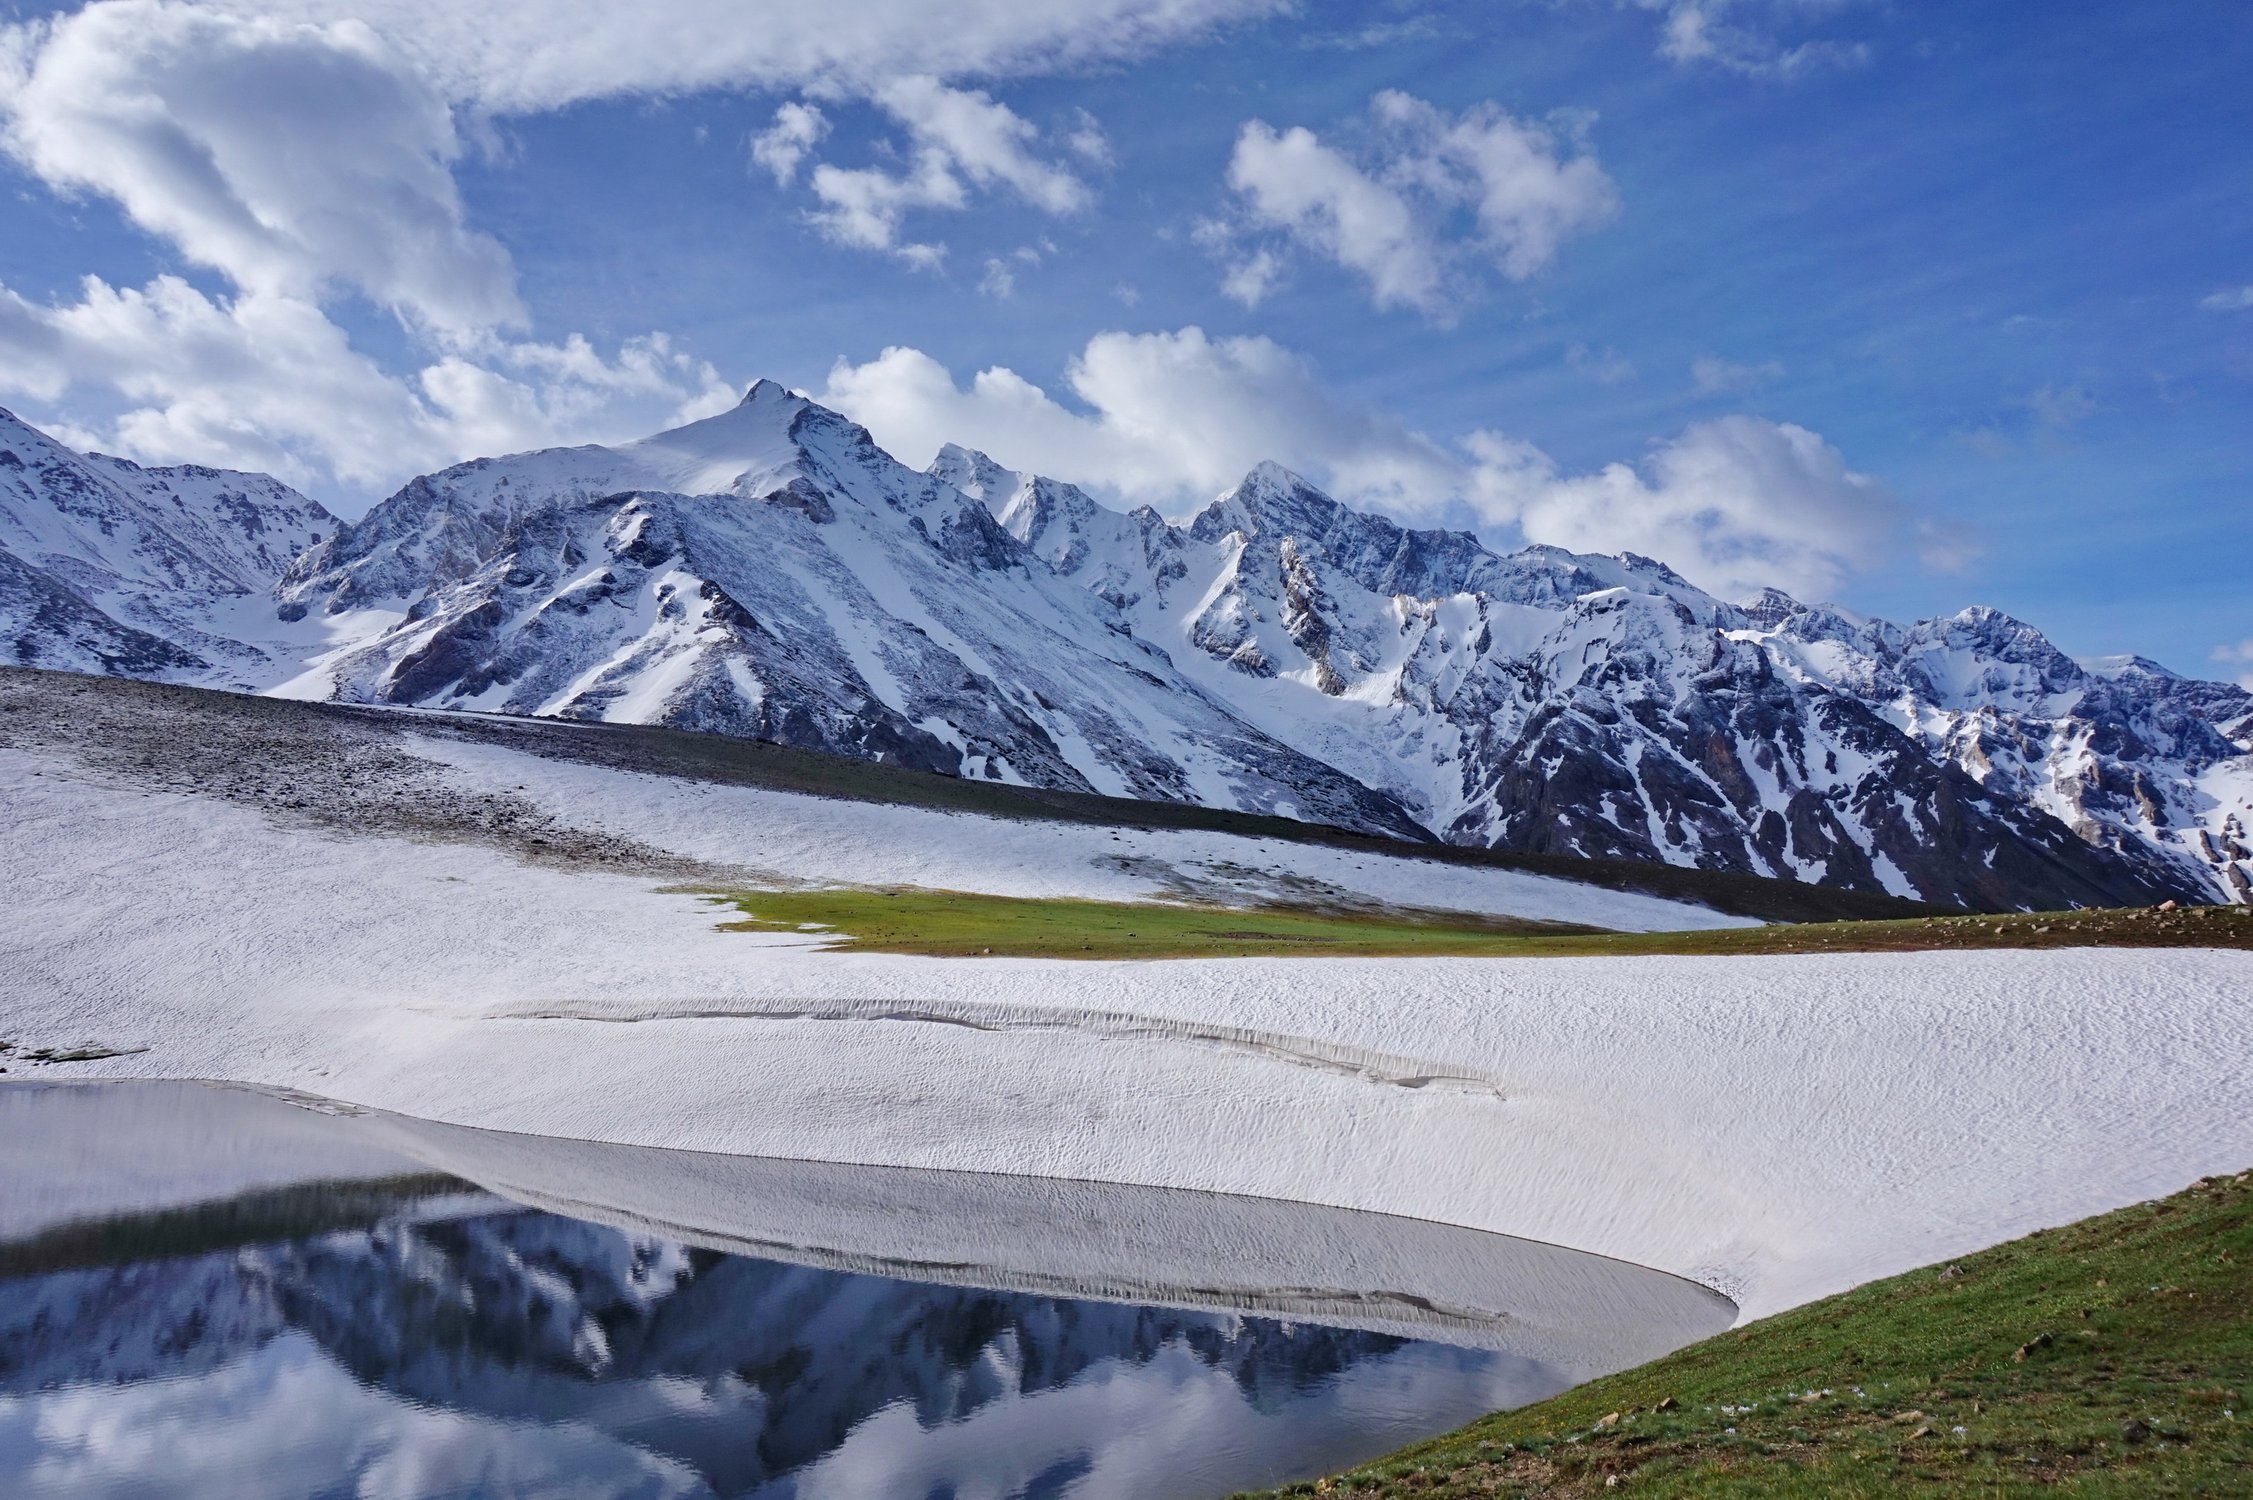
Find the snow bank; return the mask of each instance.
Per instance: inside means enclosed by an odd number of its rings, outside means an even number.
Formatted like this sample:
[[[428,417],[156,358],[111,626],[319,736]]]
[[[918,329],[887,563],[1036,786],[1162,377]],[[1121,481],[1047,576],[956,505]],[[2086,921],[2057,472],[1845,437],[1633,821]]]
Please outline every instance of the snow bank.
[[[821,884],[906,885],[1016,896],[1148,901],[1184,885],[1237,898],[1304,896],[1312,884],[1346,896],[1401,905],[1595,925],[1625,931],[1671,931],[1759,925],[1697,905],[1526,873],[1213,832],[1134,829],[995,818],[900,806],[847,802],[754,788],[634,774],[441,737],[416,736],[409,741],[415,754],[449,767],[462,789],[527,797],[565,824],[624,837],[688,858],[765,870],[780,879]]]
[[[524,867],[485,849],[289,832],[242,808],[103,784],[60,760],[0,753],[0,969],[11,976],[0,1033],[35,1046],[91,1041],[149,1051],[73,1068],[74,1076],[216,1077],[285,1086],[435,1120],[630,1144],[1183,1187],[1373,1209],[1544,1240],[1697,1277],[1759,1313],[2253,1162],[2253,955],[2206,950],[1538,961],[1292,959],[1098,964],[821,953],[793,936],[720,933],[708,905],[631,878]],[[1436,1089],[1384,1069],[1304,1066],[1263,1049],[1214,1044],[1214,1030],[1253,1032],[1335,1058],[1370,1052],[1491,1087]],[[682,830],[700,826],[701,791],[676,806]],[[579,794],[562,775],[539,792],[561,806]]]

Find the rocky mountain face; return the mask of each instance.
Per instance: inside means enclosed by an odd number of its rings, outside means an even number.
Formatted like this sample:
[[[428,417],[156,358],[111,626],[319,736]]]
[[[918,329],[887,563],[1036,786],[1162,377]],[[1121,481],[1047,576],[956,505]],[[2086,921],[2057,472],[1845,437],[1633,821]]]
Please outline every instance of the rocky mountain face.
[[[1407,837],[1425,836],[1398,802],[1241,720],[1121,621],[1115,608],[1029,553],[972,497],[897,463],[847,420],[763,381],[731,412],[621,449],[587,447],[469,463],[421,479],[299,558],[279,585],[283,614],[311,622],[367,619],[373,626],[297,686],[323,696],[644,722],[749,736],[964,776],[1272,812]]]
[[[1413,530],[1346,508],[1280,467],[1264,465],[1183,525],[1105,507],[1077,488],[950,446],[921,474],[898,464],[846,419],[762,381],[733,412],[640,442],[479,460],[425,477],[279,567],[280,547],[250,553],[223,585],[132,574],[82,597],[118,639],[37,598],[3,617],[21,660],[185,681],[227,675],[293,695],[658,723],[773,739],[959,775],[1276,812],[1383,833],[1531,851],[1622,856],[1791,878],[1984,908],[2253,899],[2253,695],[2133,659],[2075,663],[2022,622],[1982,609],[1904,627],[1769,593],[1739,604],[1716,599],[1651,559],[1488,549],[1469,533]],[[82,459],[40,438],[50,509],[69,514],[82,485],[129,472],[180,489],[185,474]],[[212,475],[276,536],[317,514],[273,482]],[[68,581],[68,546],[26,551],[11,524],[0,566]]]
[[[238,626],[273,622],[273,585],[289,561],[336,525],[325,509],[268,476],[190,466],[149,469],[115,457],[78,454],[0,409],[0,644],[15,664],[246,687],[260,685],[273,675],[270,654],[235,636]]]
[[[2078,665],[2022,623],[1983,609],[1906,628],[1768,594],[1742,605],[1717,600],[1651,559],[1586,557],[1540,547],[1500,556],[1464,532],[1416,531],[1347,509],[1281,468],[1264,465],[1181,527],[1107,511],[1068,485],[1006,471],[980,455],[948,448],[931,471],[986,502],[1003,526],[1064,576],[1080,581],[1244,718],[1398,799],[1448,841],[1554,853],[1622,856],[1772,875],[1982,907],[2247,899],[2245,824],[2253,807],[2253,696],[2228,685],[2187,681],[2145,662]]]

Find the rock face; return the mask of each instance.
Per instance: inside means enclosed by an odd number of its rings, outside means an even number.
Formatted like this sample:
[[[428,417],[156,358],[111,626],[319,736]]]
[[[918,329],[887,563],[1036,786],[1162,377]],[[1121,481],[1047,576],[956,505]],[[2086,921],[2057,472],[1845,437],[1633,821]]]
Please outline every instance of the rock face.
[[[274,620],[272,589],[289,561],[336,524],[323,508],[268,476],[194,467],[146,469],[122,459],[76,453],[0,409],[0,649],[19,665],[247,687],[272,679],[275,663],[269,651],[236,636],[238,621],[255,629]]]
[[[1130,625],[1251,722],[1398,798],[1448,841],[1545,852],[1623,856],[1774,875],[1986,908],[2246,899],[2247,822],[2253,813],[2253,694],[2177,677],[2145,661],[2075,664],[2022,622],[1979,608],[1907,628],[1803,604],[1773,590],[1741,606],[1714,599],[1651,559],[1587,557],[1541,547],[1499,556],[1466,533],[1412,530],[1343,507],[1287,471],[1265,464],[1179,529],[1106,511],[1066,485],[1007,472],[977,454],[945,450],[932,471],[985,500],[1007,530],[1119,609]]]
[[[1127,626],[1114,605],[1056,571],[956,487],[893,461],[855,424],[764,382],[731,412],[621,449],[589,447],[468,463],[421,479],[301,557],[280,585],[284,610],[317,620],[380,622],[289,689],[345,698],[643,722],[757,737],[949,774],[1273,812],[1406,837],[1429,837],[1397,801],[1242,721]]]
[[[271,481],[81,459],[36,434],[38,478],[5,492],[18,511],[72,514],[86,488],[140,495],[116,476],[237,494],[223,558],[177,578],[104,563],[118,548],[83,531],[40,549],[0,536],[0,595],[16,655],[35,664],[251,685],[295,695],[665,724],[773,739],[952,774],[1275,812],[1378,832],[1529,851],[1629,857],[1769,875],[1984,908],[2247,900],[2253,893],[2253,695],[2131,658],[2075,663],[2025,624],[1982,608],[1904,627],[1767,592],[1742,604],[1715,599],[1652,559],[1490,550],[1469,533],[1413,530],[1341,505],[1286,470],[1265,464],[1186,523],[1108,509],[1077,488],[950,445],[922,474],[901,466],[844,418],[762,381],[732,412],[636,443],[477,460],[424,478],[296,556],[278,582],[286,513],[308,534],[324,517]],[[74,588],[74,557],[111,569],[103,589]]]

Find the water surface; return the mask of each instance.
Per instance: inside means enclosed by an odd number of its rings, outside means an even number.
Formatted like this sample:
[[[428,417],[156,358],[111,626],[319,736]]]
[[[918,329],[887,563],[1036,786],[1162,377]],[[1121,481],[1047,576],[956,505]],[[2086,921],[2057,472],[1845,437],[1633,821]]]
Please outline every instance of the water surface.
[[[948,1497],[1205,1497],[1342,1467],[1726,1324],[1727,1304],[1673,1279],[1543,1246],[1408,1221],[1197,1194],[711,1157],[526,1138],[308,1108],[245,1091],[192,1085],[0,1085],[0,1492],[12,1496],[347,1496]]]

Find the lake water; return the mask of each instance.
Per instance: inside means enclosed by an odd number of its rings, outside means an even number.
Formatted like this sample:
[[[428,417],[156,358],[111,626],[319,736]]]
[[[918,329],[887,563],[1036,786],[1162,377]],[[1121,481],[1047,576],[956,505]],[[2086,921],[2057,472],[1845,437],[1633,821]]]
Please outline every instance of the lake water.
[[[1725,1327],[1733,1310],[1712,1294],[1659,1274],[1507,1238],[1380,1216],[1159,1190],[730,1158],[500,1135],[191,1084],[0,1084],[0,1493],[13,1497],[590,1496],[905,1497],[912,1500],[1215,1496],[1342,1467]]]

